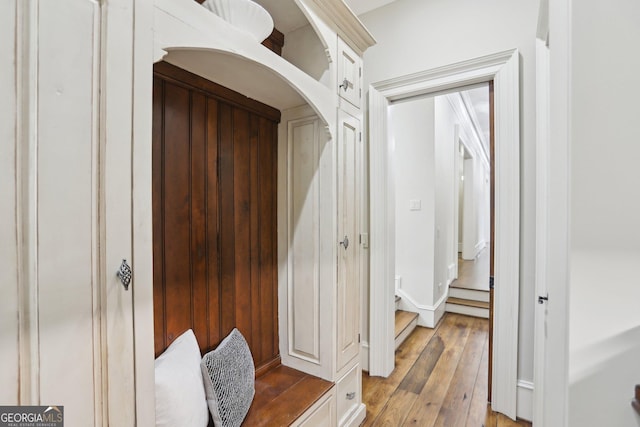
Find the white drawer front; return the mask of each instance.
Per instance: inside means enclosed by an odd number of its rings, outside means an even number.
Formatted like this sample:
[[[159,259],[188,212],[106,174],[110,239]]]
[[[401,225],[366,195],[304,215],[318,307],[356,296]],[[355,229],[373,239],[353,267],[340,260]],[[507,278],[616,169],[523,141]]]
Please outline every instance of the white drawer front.
[[[339,425],[342,426],[349,418],[353,412],[360,405],[361,399],[361,374],[360,365],[357,364],[341,379],[337,382],[337,405]]]
[[[297,420],[293,423],[291,427],[335,427],[336,423],[336,413],[335,388],[334,388],[328,392],[310,408]]]

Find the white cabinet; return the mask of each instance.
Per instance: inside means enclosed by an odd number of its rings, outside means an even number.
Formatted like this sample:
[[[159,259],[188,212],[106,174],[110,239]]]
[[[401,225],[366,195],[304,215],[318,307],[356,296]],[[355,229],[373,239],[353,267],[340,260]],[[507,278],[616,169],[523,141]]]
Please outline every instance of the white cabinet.
[[[133,291],[124,289],[115,274],[123,259],[132,265],[132,74],[133,5],[130,0],[95,1],[91,0],[62,0],[55,2],[6,1],[0,9],[4,25],[0,29],[4,41],[6,29],[16,33],[6,37],[19,60],[10,64],[11,74],[17,77],[8,93],[16,94],[16,103],[6,109],[6,123],[18,132],[6,138],[18,168],[10,184],[16,197],[10,204],[15,222],[10,223],[16,240],[8,240],[7,250],[14,255],[0,258],[0,270],[18,272],[6,286],[8,291],[16,291],[18,298],[8,295],[14,318],[20,320],[7,334],[19,338],[12,342],[3,342],[3,351],[11,355],[6,366],[17,375],[0,374],[5,390],[13,390],[6,403],[25,405],[61,405],[66,407],[65,420],[67,425],[134,425],[136,420],[133,309]]]
[[[297,420],[293,423],[291,427],[336,427],[336,405],[335,386],[323,396]]]
[[[350,46],[342,39],[338,36],[338,89],[340,97],[347,101],[358,108],[360,108],[362,93],[361,87],[362,69],[362,60]]]
[[[337,402],[337,411],[338,425],[342,427],[349,424],[355,413],[361,404],[362,397],[361,394],[361,370],[359,365],[354,365],[342,378],[338,380],[336,388],[337,388],[336,398]]]
[[[360,123],[358,119],[340,110],[338,116],[337,155],[337,243],[338,247],[337,284],[337,370],[341,369],[350,361],[359,354],[360,346],[360,266],[359,261],[360,257],[359,248],[360,206],[361,194],[360,190],[361,148]]]

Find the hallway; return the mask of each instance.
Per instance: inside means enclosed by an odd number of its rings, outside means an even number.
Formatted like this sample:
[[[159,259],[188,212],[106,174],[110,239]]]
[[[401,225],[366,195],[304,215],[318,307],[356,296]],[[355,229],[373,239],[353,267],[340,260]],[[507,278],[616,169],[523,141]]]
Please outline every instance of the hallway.
[[[458,278],[452,282],[450,286],[454,288],[460,288],[487,291],[489,291],[489,272],[490,252],[488,244],[478,255],[474,260],[463,260],[460,256],[458,259]]]
[[[526,422],[515,422],[500,414],[492,413],[487,404],[488,338],[488,320],[449,313],[448,312],[435,329],[418,327],[396,351],[396,368],[388,378],[372,377],[363,372],[363,401],[367,407],[367,417],[362,426],[479,427],[497,427],[532,426]]]

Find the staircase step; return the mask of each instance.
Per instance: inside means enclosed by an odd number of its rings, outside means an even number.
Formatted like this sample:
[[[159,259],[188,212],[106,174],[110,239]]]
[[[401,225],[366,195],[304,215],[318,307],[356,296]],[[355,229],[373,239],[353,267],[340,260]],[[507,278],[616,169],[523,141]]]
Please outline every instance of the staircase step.
[[[417,326],[418,316],[419,314],[400,310],[397,310],[395,316],[395,348],[397,349]]]
[[[449,297],[446,302],[445,311],[477,317],[485,318],[489,318],[489,302],[485,302],[451,297]]]
[[[459,299],[479,301],[488,303],[490,295],[489,291],[472,289],[464,288],[460,288],[452,286],[449,289],[449,297],[459,298]]]

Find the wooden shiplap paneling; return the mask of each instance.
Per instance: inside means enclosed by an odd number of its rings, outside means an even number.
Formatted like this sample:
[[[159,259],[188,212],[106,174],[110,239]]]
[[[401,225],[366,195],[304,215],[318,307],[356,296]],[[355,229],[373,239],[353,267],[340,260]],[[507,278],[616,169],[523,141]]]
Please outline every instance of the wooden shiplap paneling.
[[[268,365],[278,358],[276,240],[276,169],[277,111],[236,94],[230,100],[220,94],[228,94],[227,90],[167,64],[161,64],[155,67],[154,84],[153,156],[153,191],[155,352],[159,354],[186,329],[193,328],[203,353],[214,348],[236,326],[248,340],[257,368]]]

